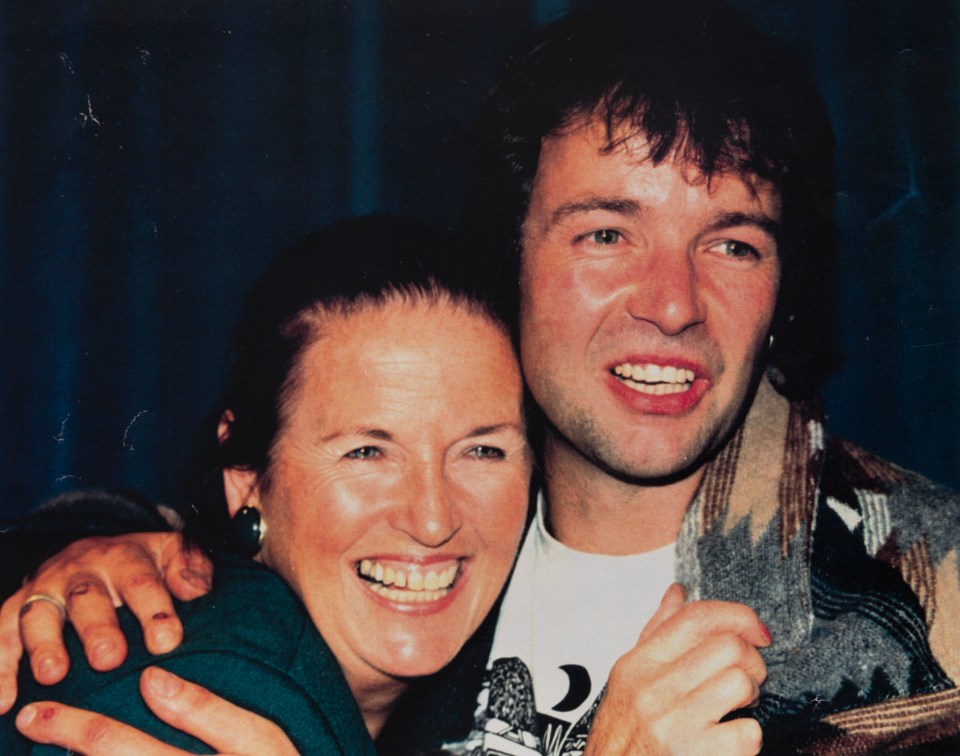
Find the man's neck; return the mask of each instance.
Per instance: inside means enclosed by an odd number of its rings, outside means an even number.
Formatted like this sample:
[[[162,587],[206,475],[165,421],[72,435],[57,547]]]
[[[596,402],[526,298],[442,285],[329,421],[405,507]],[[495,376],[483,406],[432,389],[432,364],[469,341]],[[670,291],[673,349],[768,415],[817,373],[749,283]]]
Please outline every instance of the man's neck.
[[[685,478],[665,484],[626,482],[611,475],[594,464],[564,442],[548,436],[544,454],[546,511],[548,527],[555,538],[571,548],[581,551],[614,555],[644,553],[667,545],[677,540],[685,513],[696,492],[704,473],[702,466]]]

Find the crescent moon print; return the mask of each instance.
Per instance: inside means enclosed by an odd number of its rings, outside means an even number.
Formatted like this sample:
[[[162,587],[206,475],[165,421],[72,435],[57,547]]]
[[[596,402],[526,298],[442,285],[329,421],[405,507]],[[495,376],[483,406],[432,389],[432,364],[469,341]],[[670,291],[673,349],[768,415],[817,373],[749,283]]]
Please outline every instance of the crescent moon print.
[[[563,699],[552,708],[555,712],[569,712],[576,709],[585,702],[590,694],[592,686],[589,673],[584,666],[573,664],[566,664],[558,667],[566,673],[569,679],[569,688]]]

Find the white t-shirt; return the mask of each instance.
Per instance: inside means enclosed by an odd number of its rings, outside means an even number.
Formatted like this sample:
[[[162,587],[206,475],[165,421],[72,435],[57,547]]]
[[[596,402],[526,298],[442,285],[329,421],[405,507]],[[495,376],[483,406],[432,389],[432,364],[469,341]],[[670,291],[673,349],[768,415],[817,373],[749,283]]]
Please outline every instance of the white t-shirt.
[[[539,749],[544,753],[561,753],[565,734],[588,712],[604,686],[614,662],[635,645],[641,630],[656,610],[667,587],[674,581],[674,543],[647,553],[624,556],[611,556],[577,551],[564,546],[546,530],[543,494],[538,499],[536,518],[525,539],[501,608],[490,659],[491,665],[499,659],[519,658],[532,678],[536,709],[544,737]]]

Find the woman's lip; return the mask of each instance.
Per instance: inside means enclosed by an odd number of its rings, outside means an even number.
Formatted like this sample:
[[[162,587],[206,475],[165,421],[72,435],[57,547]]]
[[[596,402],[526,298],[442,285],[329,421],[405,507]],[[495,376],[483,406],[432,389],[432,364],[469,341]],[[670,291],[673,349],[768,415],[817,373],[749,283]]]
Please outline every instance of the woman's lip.
[[[458,578],[461,568],[461,558],[446,558],[412,562],[408,560],[369,557],[361,560],[356,564],[356,571],[361,578],[367,582],[380,584],[387,588],[400,589],[414,593],[449,589]]]
[[[399,588],[395,585],[388,586],[361,576],[358,569],[357,577],[366,595],[376,603],[388,609],[408,615],[424,615],[439,612],[449,607],[459,594],[467,578],[467,571],[463,562],[454,561],[455,572],[452,584],[445,588],[412,590],[408,588]]]

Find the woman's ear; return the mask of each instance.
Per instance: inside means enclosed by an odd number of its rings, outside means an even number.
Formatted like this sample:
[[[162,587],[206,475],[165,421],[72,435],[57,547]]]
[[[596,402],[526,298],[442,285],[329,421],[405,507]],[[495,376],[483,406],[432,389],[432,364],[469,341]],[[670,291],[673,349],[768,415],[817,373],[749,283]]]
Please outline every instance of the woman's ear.
[[[226,467],[223,471],[224,490],[230,516],[233,517],[242,507],[247,506],[260,509],[258,485],[258,476],[256,472],[237,467]],[[231,427],[235,420],[235,416],[231,409],[226,409],[221,416],[217,429],[218,440],[221,445],[230,437]]]
[[[256,472],[239,468],[224,468],[223,473],[224,491],[229,513],[232,518],[244,506],[260,509],[258,477]]]

